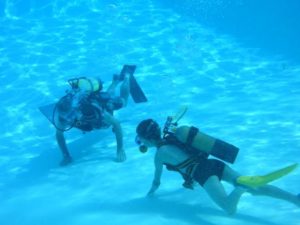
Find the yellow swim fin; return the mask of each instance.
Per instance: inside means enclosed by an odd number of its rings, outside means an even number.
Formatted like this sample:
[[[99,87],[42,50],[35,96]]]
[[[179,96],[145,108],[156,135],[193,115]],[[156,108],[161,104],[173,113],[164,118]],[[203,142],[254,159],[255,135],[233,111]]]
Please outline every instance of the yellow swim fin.
[[[298,165],[298,163],[296,163],[291,165],[275,171],[262,176],[241,176],[237,178],[237,183],[243,185],[248,186],[252,188],[256,188],[267,184],[284,176],[285,176],[294,170]]]

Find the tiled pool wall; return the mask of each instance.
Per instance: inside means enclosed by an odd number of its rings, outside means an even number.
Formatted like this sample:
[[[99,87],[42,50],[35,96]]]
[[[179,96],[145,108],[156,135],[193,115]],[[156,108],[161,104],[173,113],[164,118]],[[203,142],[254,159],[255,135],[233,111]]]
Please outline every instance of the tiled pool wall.
[[[266,54],[275,55],[280,55],[289,60],[300,62],[300,44],[299,40],[300,34],[300,1],[296,0],[164,0],[160,3],[172,8],[179,13],[195,20],[202,24],[214,29],[220,32],[234,36],[240,42],[247,47],[261,48]]]
[[[246,47],[262,49],[267,55],[281,56],[292,61],[300,62],[300,42],[298,41],[300,36],[300,2],[299,0],[202,0],[153,0],[153,1],[166,7],[174,9],[179,14],[197,21],[202,24],[223,34],[230,34]],[[0,0],[0,17],[12,19],[23,17],[29,14],[34,14],[41,17],[50,16],[56,16],[65,9],[77,10],[81,12],[90,10],[94,11],[101,10],[101,7],[108,4],[118,5],[119,0],[112,1],[106,0],[74,0],[68,1],[46,0],[28,0],[24,1],[18,0]]]

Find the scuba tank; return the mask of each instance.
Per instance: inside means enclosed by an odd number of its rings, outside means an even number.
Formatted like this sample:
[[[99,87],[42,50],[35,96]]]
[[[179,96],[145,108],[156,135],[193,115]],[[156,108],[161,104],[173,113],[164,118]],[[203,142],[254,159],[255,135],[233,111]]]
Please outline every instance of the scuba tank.
[[[163,138],[166,139],[171,136],[176,138],[179,142],[184,144],[186,150],[190,153],[195,154],[198,152],[206,153],[207,155],[211,155],[215,157],[230,163],[234,163],[239,151],[237,147],[219,139],[213,137],[198,130],[198,128],[191,126],[182,126],[178,127],[178,122],[186,112],[187,108],[183,109],[185,110],[180,110],[175,117],[170,116],[168,117],[163,130]]]
[[[94,92],[101,91],[103,87],[103,85],[102,81],[94,78],[81,77],[77,78],[69,79],[68,82],[72,88],[72,90],[78,90],[78,89],[82,91],[91,92],[91,93]]]
[[[187,126],[181,126],[176,129],[176,130],[174,134],[179,141],[200,151],[211,155],[225,161],[230,163],[234,163],[235,160],[239,151],[239,149],[233,145],[219,139],[213,137],[202,132],[197,128],[192,126],[191,127]]]

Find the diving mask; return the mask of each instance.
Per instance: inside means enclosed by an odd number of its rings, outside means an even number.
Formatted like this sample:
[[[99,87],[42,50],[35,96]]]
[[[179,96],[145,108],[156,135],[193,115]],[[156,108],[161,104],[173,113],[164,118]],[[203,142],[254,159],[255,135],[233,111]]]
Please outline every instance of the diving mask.
[[[136,144],[139,145],[139,151],[142,153],[146,153],[148,149],[148,147],[146,145],[142,144],[142,143],[138,135],[137,135],[135,139]]]

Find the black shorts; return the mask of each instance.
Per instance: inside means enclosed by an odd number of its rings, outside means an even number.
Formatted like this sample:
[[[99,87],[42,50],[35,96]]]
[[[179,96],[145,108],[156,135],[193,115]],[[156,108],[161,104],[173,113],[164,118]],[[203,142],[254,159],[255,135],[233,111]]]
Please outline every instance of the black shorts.
[[[202,187],[209,177],[216,175],[221,181],[222,178],[225,165],[225,163],[219,160],[213,159],[206,159],[202,161],[201,161],[197,167],[193,175],[193,177]]]
[[[117,97],[113,98],[110,100],[113,106],[113,110],[117,110],[122,108],[123,106],[123,101],[121,97]]]

